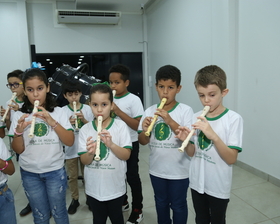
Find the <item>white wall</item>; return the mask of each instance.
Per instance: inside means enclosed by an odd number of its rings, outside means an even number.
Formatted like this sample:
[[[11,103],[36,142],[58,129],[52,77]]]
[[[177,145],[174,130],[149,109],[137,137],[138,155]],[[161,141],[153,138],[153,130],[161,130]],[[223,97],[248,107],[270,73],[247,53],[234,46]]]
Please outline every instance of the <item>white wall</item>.
[[[142,39],[142,22],[141,15],[137,14],[122,14],[120,25],[95,25],[57,24],[55,15],[56,3],[28,3],[27,8],[30,40],[31,44],[36,44],[36,53],[86,52],[142,52],[143,48]]]
[[[238,107],[239,111],[243,116],[245,122],[244,147],[244,152],[240,154],[240,160],[269,174],[280,179],[280,164],[279,160],[280,154],[279,148],[277,143],[279,136],[279,112],[280,106],[279,102],[280,90],[279,86],[280,82],[280,21],[280,1],[276,0],[262,1],[246,0],[248,1],[239,1],[239,45],[238,94]]]
[[[279,149],[276,144],[279,131],[278,110],[280,106],[277,100],[280,95],[279,85],[280,81],[279,67],[280,49],[280,32],[279,28],[280,16],[280,1],[276,0],[263,1],[259,0],[234,1],[216,0],[179,0],[173,1],[163,0],[147,12],[149,59],[149,74],[154,77],[156,70],[161,66],[167,64],[173,64],[181,70],[183,78],[182,82],[183,88],[177,100],[193,107],[195,111],[202,109],[193,84],[195,73],[201,68],[207,65],[216,64],[226,71],[228,78],[228,86],[230,90],[224,101],[225,106],[240,113],[244,120],[243,152],[239,154],[239,160],[268,174],[280,179]],[[157,93],[153,90],[153,103],[158,102]]]
[[[0,28],[1,32],[0,39],[0,61],[1,69],[0,78],[1,90],[0,105],[5,106],[6,101],[8,101],[11,97],[11,93],[9,89],[4,86],[7,82],[7,74],[13,70],[18,69],[25,69],[30,67],[30,57],[28,41],[27,30],[27,22],[26,17],[25,2],[16,2],[12,1],[0,1]]]

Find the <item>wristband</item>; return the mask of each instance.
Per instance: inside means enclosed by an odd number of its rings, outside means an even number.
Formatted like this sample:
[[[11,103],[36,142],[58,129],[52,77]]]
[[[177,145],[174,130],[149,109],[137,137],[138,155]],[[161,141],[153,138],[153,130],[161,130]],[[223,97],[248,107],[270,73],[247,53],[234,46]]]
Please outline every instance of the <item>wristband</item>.
[[[56,121],[54,126],[51,126],[52,129],[55,129],[57,127],[58,123],[58,121]]]
[[[0,172],[1,171],[5,170],[8,166],[9,165],[7,161],[5,161],[5,166],[2,168],[0,168]]]
[[[14,132],[15,134],[19,136],[23,134],[23,131],[22,133],[18,133],[16,130],[16,129],[15,127]]]

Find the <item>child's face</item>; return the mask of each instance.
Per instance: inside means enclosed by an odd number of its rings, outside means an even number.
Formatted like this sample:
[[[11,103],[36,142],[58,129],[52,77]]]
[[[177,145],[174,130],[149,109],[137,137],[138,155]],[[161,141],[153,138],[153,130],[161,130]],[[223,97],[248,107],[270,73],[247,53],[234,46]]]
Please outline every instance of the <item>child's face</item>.
[[[17,96],[23,95],[24,91],[23,87],[22,82],[19,78],[15,77],[12,77],[8,78],[8,83],[9,87],[13,93],[16,92],[17,94]]]
[[[127,88],[129,84],[129,80],[127,80],[125,81],[121,79],[121,75],[122,74],[113,72],[114,73],[110,73],[109,78],[109,82],[112,90],[116,90],[116,96],[122,96],[127,93]]]
[[[76,92],[66,92],[68,93],[64,94],[64,97],[68,100],[69,104],[70,104],[72,105],[75,100],[76,103],[80,102],[80,98],[82,94],[82,93],[78,91]]]
[[[210,106],[210,109],[209,114],[214,113],[212,112],[219,114],[224,111],[224,105],[223,107],[222,101],[223,97],[227,94],[229,90],[228,89],[224,89],[222,92],[220,89],[217,85],[213,84],[211,84],[206,87],[206,88],[199,85],[196,88],[201,102],[203,106]]]
[[[35,78],[30,79],[26,80],[25,85],[24,93],[28,98],[30,102],[30,103],[34,105],[35,100],[39,100],[40,103],[39,104],[40,106],[44,104],[46,99],[46,96],[49,91],[49,86],[45,86],[47,85],[41,80],[35,77]]]
[[[110,117],[110,112],[112,109],[112,104],[109,98],[109,93],[104,93],[96,92],[91,95],[91,99],[89,104],[95,117],[102,116],[104,121],[108,118]]]
[[[162,98],[166,98],[167,100],[165,105],[168,105],[175,102],[176,100],[175,101],[176,94],[180,92],[181,88],[181,84],[180,86],[177,86],[176,82],[175,82],[170,79],[166,80],[158,80],[158,82],[156,85],[156,90],[158,93],[158,97],[159,95],[160,100],[162,100]]]

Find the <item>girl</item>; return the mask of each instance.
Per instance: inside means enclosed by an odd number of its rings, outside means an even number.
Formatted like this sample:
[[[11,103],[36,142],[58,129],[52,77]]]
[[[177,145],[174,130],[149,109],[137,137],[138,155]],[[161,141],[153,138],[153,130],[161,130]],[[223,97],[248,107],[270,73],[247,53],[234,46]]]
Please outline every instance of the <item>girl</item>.
[[[16,224],[16,217],[15,212],[14,199],[12,191],[8,188],[7,181],[8,180],[7,175],[12,175],[15,171],[14,165],[11,159],[11,154],[6,147],[6,146],[1,138],[0,139],[0,223],[11,224]]]
[[[102,125],[102,130],[99,135],[102,141],[100,145],[100,161],[95,161],[96,141],[92,141],[97,138],[97,119],[84,125],[80,130],[79,143],[79,155],[80,153],[82,163],[86,165],[84,170],[85,184],[85,190],[88,198],[88,202],[94,217],[93,224],[106,224],[107,217],[109,217],[112,224],[117,224],[124,223],[122,212],[122,207],[124,195],[126,191],[125,177],[126,173],[126,161],[130,156],[130,152],[132,145],[128,128],[126,124],[120,120],[115,120],[109,116],[112,109],[113,94],[109,86],[104,84],[97,84],[92,87],[90,94],[90,104],[94,117],[102,116],[103,120]]]
[[[26,71],[23,76],[23,84],[25,96],[23,105],[21,111],[16,112],[13,119],[9,134],[13,136],[12,147],[16,152],[20,154],[19,161],[21,175],[24,188],[32,209],[35,223],[49,223],[51,212],[57,224],[65,224],[69,223],[66,207],[66,196],[67,178],[64,167],[64,161],[63,144],[70,146],[74,143],[73,129],[66,116],[63,115],[61,108],[55,106],[55,102],[53,97],[50,92],[50,88],[45,73],[39,69],[35,68]],[[36,117],[34,132],[34,138],[28,138],[32,116]],[[38,112],[30,115],[33,109],[35,100],[39,100]]]

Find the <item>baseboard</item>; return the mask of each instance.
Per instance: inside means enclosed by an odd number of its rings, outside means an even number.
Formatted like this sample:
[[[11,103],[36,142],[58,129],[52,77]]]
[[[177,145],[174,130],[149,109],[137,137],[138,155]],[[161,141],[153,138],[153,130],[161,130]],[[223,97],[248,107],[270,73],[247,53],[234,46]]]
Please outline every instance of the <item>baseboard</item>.
[[[268,174],[253,167],[243,162],[239,161],[238,161],[234,164],[237,166],[257,176],[279,187],[280,187],[280,179],[274,177]]]

